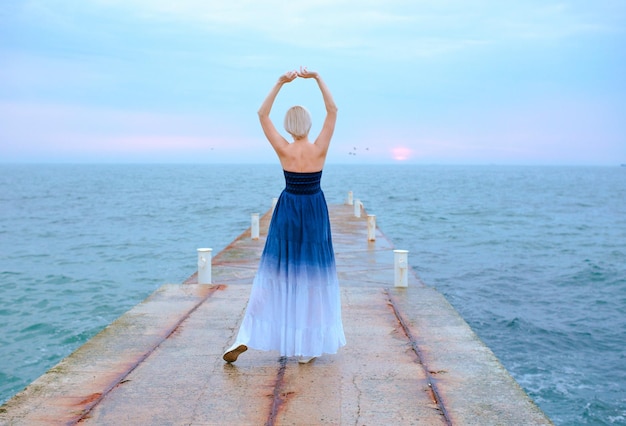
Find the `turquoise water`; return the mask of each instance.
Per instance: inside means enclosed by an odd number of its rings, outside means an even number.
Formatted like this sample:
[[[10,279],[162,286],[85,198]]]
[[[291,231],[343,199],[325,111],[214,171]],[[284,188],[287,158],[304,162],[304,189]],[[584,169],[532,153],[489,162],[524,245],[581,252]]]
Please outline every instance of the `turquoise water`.
[[[556,424],[626,424],[626,207],[626,169],[614,167],[410,166],[327,166],[322,184],[329,203],[342,203],[347,191],[352,189],[397,248],[410,249],[409,261],[426,283],[442,291],[528,393]],[[0,401],[5,401],[165,282],[182,282],[196,270],[196,248],[209,246],[218,252],[249,226],[251,212],[265,212],[284,185],[280,167],[265,165],[0,165]]]

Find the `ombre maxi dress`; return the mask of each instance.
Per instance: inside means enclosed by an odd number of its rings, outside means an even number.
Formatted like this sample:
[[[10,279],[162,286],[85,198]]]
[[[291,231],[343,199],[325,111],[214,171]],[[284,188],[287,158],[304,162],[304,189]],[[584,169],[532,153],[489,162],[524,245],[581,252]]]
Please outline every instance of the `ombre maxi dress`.
[[[327,204],[320,186],[322,172],[303,173],[284,171],[286,185],[278,200],[271,220],[266,242],[252,287],[246,311],[235,342],[259,350],[276,350],[283,356],[319,356],[324,353],[333,354],[346,343],[341,317],[340,297]]]

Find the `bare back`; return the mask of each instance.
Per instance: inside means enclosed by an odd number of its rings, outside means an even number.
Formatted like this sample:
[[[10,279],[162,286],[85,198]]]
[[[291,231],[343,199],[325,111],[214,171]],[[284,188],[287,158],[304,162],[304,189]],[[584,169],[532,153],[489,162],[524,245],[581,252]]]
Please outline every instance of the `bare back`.
[[[310,143],[307,139],[299,139],[290,144],[284,145],[277,152],[279,158],[283,169],[288,171],[297,172],[317,172],[323,169],[326,156],[326,151],[321,149],[318,145]]]

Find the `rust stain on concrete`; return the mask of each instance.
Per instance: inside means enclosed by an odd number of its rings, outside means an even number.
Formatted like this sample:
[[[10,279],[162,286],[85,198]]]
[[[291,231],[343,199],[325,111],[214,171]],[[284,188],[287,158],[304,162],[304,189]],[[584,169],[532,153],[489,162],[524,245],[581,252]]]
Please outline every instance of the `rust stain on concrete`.
[[[99,399],[102,395],[101,393],[95,393],[91,395],[78,403],[78,405],[86,405],[90,403]]]
[[[82,401],[78,405],[82,406],[82,411],[80,415],[70,421],[71,425],[79,422],[88,417],[90,412],[108,393],[121,384],[125,382],[125,378],[143,362],[158,348],[161,343],[175,333],[183,322],[203,303],[217,291],[224,290],[227,286],[218,284],[210,286],[203,287],[197,292],[200,297],[200,301],[188,311],[179,317],[172,328],[162,330],[160,340],[149,350],[132,360],[129,360],[129,368],[117,377],[107,388],[104,392],[94,394]]]
[[[287,394],[283,393],[282,390],[287,362],[287,357],[279,357],[279,362],[280,366],[277,375],[274,385],[274,390],[272,396],[272,403],[270,407],[269,414],[266,422],[265,423],[266,426],[273,426],[276,422],[278,416],[283,405],[287,398]]]

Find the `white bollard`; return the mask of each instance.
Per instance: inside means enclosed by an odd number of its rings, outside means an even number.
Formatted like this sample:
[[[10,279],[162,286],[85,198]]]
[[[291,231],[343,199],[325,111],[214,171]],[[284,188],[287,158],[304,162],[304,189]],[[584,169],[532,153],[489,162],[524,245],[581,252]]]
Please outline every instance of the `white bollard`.
[[[348,191],[347,205],[353,205],[353,193],[352,191]]]
[[[278,200],[278,198],[272,198],[272,210],[274,210],[277,204]]]
[[[359,199],[355,200],[354,201],[354,215],[355,217],[360,218],[361,216],[361,212],[362,204]]]
[[[211,284],[212,280],[212,248],[197,248],[198,256],[198,279],[197,277],[198,284]]]
[[[253,213],[251,216],[251,237],[254,241],[259,239],[259,213]]]
[[[375,238],[376,230],[376,216],[374,215],[369,215],[369,213],[367,217],[368,233],[368,241],[375,241],[376,237]]]
[[[394,263],[395,287],[408,287],[408,250],[394,250]]]

